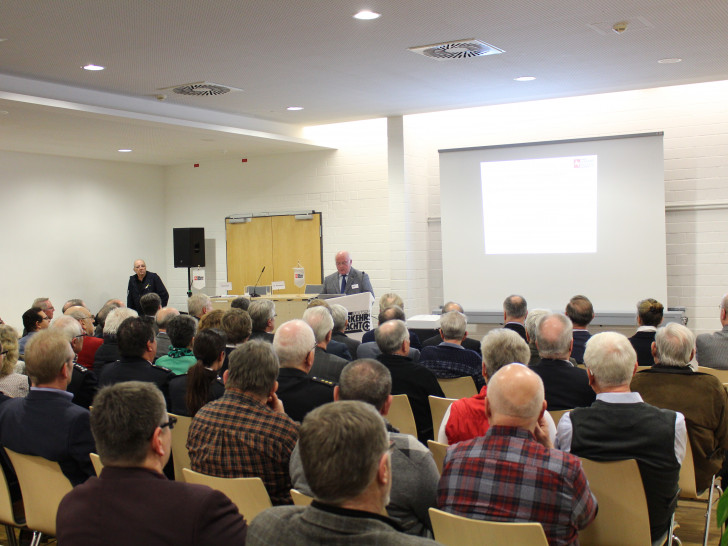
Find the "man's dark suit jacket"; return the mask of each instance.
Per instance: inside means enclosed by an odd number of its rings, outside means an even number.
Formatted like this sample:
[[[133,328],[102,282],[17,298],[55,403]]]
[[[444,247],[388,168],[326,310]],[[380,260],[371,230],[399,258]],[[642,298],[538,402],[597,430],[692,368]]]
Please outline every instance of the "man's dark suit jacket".
[[[357,349],[361,342],[355,339],[349,337],[345,334],[340,332],[334,332],[332,335],[332,341],[337,341],[337,342],[345,344],[351,356],[355,359]]]
[[[418,440],[426,445],[427,439],[433,439],[433,428],[431,412],[428,399],[429,395],[444,398],[444,394],[434,374],[428,369],[414,362],[411,358],[398,355],[387,355],[381,354],[376,358],[389,369],[392,379],[391,394],[406,394],[411,405],[418,433]]]
[[[205,486],[167,480],[163,475],[148,469],[105,466],[99,478],[93,478],[69,492],[60,503],[57,515],[57,536],[59,545],[88,546],[96,545],[115,546],[137,545],[152,546],[173,545],[177,546],[236,545],[245,543],[247,525],[235,506],[224,494]]]
[[[0,404],[0,444],[18,453],[38,456],[58,462],[64,474],[74,486],[83,483],[88,477],[96,475],[88,455],[95,450],[95,444],[90,428],[89,411],[74,404],[69,393],[55,389],[41,390],[32,388],[29,394],[24,398],[15,398]]]
[[[130,276],[128,285],[127,298],[127,307],[136,310],[140,315],[144,315],[140,304],[140,299],[142,296],[152,292],[159,295],[162,303],[162,307],[166,307],[169,299],[169,294],[160,277],[155,273],[147,271],[143,280],[141,283],[137,282],[137,274]]]
[[[134,358],[122,357],[119,361],[106,365],[100,375],[99,380],[99,386],[105,386],[127,381],[144,381],[154,383],[162,392],[168,405],[169,403],[169,381],[176,375],[166,368],[152,364],[142,358]]]
[[[574,329],[572,334],[573,340],[573,345],[571,354],[571,358],[575,359],[578,364],[584,364],[584,355],[586,344],[591,337],[591,334],[586,330]]]
[[[507,322],[503,327],[503,328],[512,330],[519,334],[524,340],[524,341],[528,342],[525,326],[523,324],[515,322]]]
[[[353,360],[352,355],[348,349],[347,345],[339,341],[334,340],[332,335],[332,339],[327,346],[326,351],[327,353],[344,359],[348,361]]]
[[[274,334],[269,332],[261,331],[253,331],[250,336],[249,340],[265,341],[272,344],[274,338]]]
[[[596,400],[596,394],[589,385],[587,373],[584,369],[578,368],[568,361],[544,358],[530,368],[539,375],[544,383],[545,395],[548,410],[563,410],[589,406]]]
[[[310,376],[328,380],[338,384],[341,372],[348,362],[347,360],[328,353],[320,347],[316,347],[313,366],[309,372]]]
[[[481,354],[481,343],[475,339],[467,337],[462,341],[462,346],[467,349],[477,352],[479,354]],[[429,346],[436,346],[440,344],[443,340],[440,334],[436,335],[426,339],[422,344],[422,348]]]

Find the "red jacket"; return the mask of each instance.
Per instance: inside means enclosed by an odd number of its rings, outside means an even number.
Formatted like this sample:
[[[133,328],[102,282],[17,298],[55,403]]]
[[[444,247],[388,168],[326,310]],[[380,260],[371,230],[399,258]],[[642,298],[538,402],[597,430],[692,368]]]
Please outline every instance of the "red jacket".
[[[483,436],[489,427],[489,422],[485,414],[484,404],[484,400],[486,396],[487,386],[484,386],[478,394],[472,397],[461,399],[453,403],[450,407],[450,413],[445,429],[449,445],[479,436]]]

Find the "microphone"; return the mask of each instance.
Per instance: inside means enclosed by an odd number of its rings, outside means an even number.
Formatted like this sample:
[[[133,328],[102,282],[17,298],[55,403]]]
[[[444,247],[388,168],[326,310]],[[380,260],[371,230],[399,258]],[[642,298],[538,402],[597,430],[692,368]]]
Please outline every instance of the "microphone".
[[[251,298],[254,297],[260,297],[260,294],[257,294],[256,290],[258,283],[260,280],[264,271],[266,266],[263,266],[263,267],[256,282],[254,286],[253,292],[250,296]]]

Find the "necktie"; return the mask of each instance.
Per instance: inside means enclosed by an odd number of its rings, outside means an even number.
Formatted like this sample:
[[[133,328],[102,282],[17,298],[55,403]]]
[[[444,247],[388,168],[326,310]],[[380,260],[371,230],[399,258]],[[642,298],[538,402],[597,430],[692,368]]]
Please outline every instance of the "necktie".
[[[346,275],[342,275],[341,286],[341,292],[342,294],[345,293],[346,287]]]

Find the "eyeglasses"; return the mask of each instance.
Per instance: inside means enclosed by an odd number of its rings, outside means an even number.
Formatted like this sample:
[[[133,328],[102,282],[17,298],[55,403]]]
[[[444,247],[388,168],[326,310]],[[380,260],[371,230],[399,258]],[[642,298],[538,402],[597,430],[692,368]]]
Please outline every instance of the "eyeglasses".
[[[177,417],[172,416],[168,414],[168,421],[160,425],[158,425],[158,428],[163,429],[167,427],[171,430],[173,429],[177,422],[178,421]],[[154,435],[154,430],[151,435],[150,435],[148,439],[151,439]]]
[[[9,350],[5,350],[0,352],[0,356],[3,357],[9,352]]]
[[[74,336],[74,340],[75,339],[81,338],[88,337],[88,334],[84,333]]]
[[[49,321],[52,320],[48,317],[44,317],[43,316],[42,321],[47,321],[45,320]]]
[[[171,416],[168,416],[168,421],[158,426],[161,428],[169,427],[170,430],[172,430],[176,424],[178,420],[177,417],[173,416],[169,415]]]

